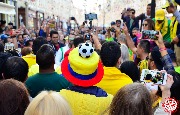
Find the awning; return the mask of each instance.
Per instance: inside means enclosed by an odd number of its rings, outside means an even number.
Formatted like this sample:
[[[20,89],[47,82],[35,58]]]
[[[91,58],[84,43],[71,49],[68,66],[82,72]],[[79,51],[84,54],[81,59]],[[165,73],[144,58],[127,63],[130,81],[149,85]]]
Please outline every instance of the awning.
[[[16,14],[15,10],[15,6],[4,3],[0,2],[0,13],[7,14],[12,14],[12,15]]]

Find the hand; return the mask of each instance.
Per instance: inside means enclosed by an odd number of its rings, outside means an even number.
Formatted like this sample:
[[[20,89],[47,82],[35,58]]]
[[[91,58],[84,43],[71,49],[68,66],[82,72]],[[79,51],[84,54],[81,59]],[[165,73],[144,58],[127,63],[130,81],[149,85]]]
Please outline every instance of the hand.
[[[173,83],[174,83],[173,76],[169,74],[167,74],[167,80],[165,85],[161,85],[159,86],[162,92],[166,91],[170,91],[170,89]]]
[[[124,25],[122,29],[126,35],[129,34],[128,28],[127,27],[125,23],[124,24]]]
[[[157,35],[156,35],[158,39],[159,40],[155,40],[155,42],[159,48],[163,48],[162,47],[164,48],[165,46],[163,41],[163,37],[160,31],[159,30],[159,34]]]

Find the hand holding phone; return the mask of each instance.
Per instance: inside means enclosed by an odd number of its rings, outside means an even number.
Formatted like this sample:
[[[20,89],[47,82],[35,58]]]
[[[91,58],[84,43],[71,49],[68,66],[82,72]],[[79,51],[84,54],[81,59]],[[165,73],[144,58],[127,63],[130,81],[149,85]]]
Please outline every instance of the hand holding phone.
[[[167,72],[165,71],[161,71],[153,70],[143,69],[141,74],[140,81],[146,83],[152,83],[156,85],[165,85],[166,84],[167,76]]]

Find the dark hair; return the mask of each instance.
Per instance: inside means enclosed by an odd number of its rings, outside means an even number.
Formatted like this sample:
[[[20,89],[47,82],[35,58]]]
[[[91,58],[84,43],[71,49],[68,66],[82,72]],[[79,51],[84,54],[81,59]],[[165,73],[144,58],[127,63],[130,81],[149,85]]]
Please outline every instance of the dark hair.
[[[6,21],[4,20],[0,20],[0,24],[2,25],[6,24]]]
[[[33,41],[34,40],[29,40],[25,42],[25,46],[29,46],[31,41],[32,43]]]
[[[140,29],[136,27],[134,27],[133,30],[135,30],[139,31]]]
[[[133,9],[129,10],[134,12],[134,15],[136,13],[135,9]]]
[[[141,80],[140,79],[140,73],[138,68],[134,62],[130,61],[126,61],[122,63],[120,67],[121,72],[124,73],[130,77],[133,81],[134,82]],[[132,71],[129,71],[130,70]]]
[[[150,3],[146,6],[151,6],[151,3]]]
[[[29,103],[30,103],[28,95],[28,92],[26,88],[23,83],[20,82],[16,80],[10,79],[6,80],[4,80],[0,81],[0,92],[1,90],[0,97],[0,113],[3,115],[24,115],[25,112],[27,107],[28,107]]]
[[[6,52],[0,52],[0,80],[3,79],[3,76],[2,76],[4,65],[8,58],[12,56],[13,55]]]
[[[84,39],[82,38],[75,38],[73,42],[74,46],[74,47],[78,47],[79,44],[84,43]]]
[[[53,64],[54,66],[55,61],[54,52],[52,46],[48,45],[49,44],[45,44],[42,46],[41,47],[38,51],[36,57],[36,61],[39,66],[40,69],[49,69]]]
[[[104,66],[108,67],[112,67],[116,66],[117,63],[119,58],[121,57],[121,51],[119,45],[115,42],[105,42],[102,46],[100,54],[100,56]]]
[[[27,63],[23,58],[17,57],[13,56],[15,57],[12,57],[8,58],[4,66],[4,70],[3,73],[5,79],[8,79],[12,78],[22,82],[25,82],[27,78],[28,74],[28,70],[29,68]]]
[[[155,24],[153,20],[149,18],[148,18],[143,21],[147,21],[149,29],[148,27],[148,30],[155,30]]]
[[[143,49],[145,53],[150,53],[150,42],[147,40],[141,40],[139,44],[139,46]]]
[[[146,88],[146,87],[139,83],[132,83],[134,84],[127,85],[120,89],[114,97],[110,106],[109,115],[120,115],[118,114],[125,115],[152,115],[152,104],[151,97],[149,92]]]
[[[20,35],[21,36],[23,37],[23,35],[22,34],[18,34],[17,37],[18,39]]]
[[[58,32],[53,30],[51,31],[50,32],[50,36],[52,39],[53,34],[58,34]]]
[[[24,37],[24,35],[28,35],[29,34],[25,33],[21,36]]]
[[[46,39],[42,37],[40,37],[36,38],[33,42],[33,47],[32,45],[33,52],[36,56],[37,51],[39,50],[42,45],[47,44],[48,44],[48,43]]]
[[[121,20],[116,20],[116,23],[119,22],[121,23]]]
[[[163,62],[161,60],[162,57],[158,47],[157,46],[153,48],[151,52],[151,57],[155,64],[158,70],[163,70],[163,66],[164,66]]]

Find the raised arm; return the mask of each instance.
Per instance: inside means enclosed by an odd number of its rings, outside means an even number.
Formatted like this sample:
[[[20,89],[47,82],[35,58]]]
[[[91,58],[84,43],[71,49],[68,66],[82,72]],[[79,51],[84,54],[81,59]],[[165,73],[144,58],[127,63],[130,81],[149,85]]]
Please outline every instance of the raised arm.
[[[128,47],[132,50],[132,51],[135,55],[137,51],[137,48],[136,48],[132,39],[130,35],[129,34],[128,29],[125,23],[124,24],[123,30],[125,35],[126,35],[126,39]]]

